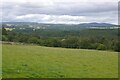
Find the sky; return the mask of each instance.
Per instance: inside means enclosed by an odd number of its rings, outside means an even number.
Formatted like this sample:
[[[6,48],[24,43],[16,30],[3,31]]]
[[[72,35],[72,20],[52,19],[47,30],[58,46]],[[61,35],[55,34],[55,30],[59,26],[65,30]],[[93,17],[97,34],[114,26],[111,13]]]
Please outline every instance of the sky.
[[[118,22],[118,0],[2,0],[0,3],[0,7],[2,11],[0,11],[0,21],[15,22],[31,22],[46,23],[63,24],[73,24],[86,23],[95,22],[106,23],[110,23],[117,24]]]

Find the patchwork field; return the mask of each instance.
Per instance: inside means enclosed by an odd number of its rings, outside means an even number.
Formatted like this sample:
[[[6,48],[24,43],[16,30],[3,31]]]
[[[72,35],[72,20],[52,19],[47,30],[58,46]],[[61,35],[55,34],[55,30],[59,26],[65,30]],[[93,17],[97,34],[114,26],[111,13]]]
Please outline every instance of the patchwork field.
[[[28,45],[8,45],[4,44],[3,47],[3,51],[2,55],[3,61],[2,65],[3,67],[3,73],[2,77],[5,78],[26,78],[30,77],[37,78],[61,78],[65,77],[70,78],[117,78],[118,76],[118,54],[117,52],[101,51],[93,50],[75,49],[56,48],[45,47]]]

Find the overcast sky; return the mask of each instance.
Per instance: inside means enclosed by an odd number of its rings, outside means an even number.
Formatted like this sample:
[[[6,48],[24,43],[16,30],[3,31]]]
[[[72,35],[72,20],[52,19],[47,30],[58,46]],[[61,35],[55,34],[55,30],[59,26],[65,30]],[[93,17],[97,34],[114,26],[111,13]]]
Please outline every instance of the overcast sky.
[[[0,20],[5,21],[12,21],[22,22],[31,22],[48,23],[61,23],[72,24],[76,24],[90,22],[101,22],[112,23],[117,24],[118,22],[118,0],[2,0],[2,2],[0,2],[0,6],[2,10],[1,12],[0,10],[0,16],[2,13],[2,18]]]

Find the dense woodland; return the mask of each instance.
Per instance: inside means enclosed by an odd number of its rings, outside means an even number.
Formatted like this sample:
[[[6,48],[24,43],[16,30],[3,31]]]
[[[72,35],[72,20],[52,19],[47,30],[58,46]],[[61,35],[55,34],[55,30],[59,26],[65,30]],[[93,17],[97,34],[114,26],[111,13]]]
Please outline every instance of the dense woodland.
[[[108,50],[115,51],[119,52],[120,51],[119,46],[120,48],[120,41],[118,39],[119,34],[118,33],[118,29],[91,29],[75,30],[56,30],[58,29],[54,30],[39,30],[33,31],[30,29],[24,30],[20,30],[6,31],[4,27],[2,29],[2,41],[18,42],[32,44],[36,44],[41,46],[54,47],[72,48],[77,49],[87,49],[104,50]]]

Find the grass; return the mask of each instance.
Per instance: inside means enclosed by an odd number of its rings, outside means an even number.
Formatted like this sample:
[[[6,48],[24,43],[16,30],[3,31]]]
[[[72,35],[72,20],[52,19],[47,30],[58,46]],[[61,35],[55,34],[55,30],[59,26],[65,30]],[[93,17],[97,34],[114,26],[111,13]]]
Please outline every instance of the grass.
[[[69,78],[117,78],[118,76],[118,53],[116,52],[101,51],[93,50],[75,49],[56,48],[44,47],[39,46],[23,45],[5,45],[4,43],[3,48],[3,52],[2,56],[3,60],[3,73],[2,77],[5,78],[45,78],[64,78],[62,77]]]
[[[2,77],[2,46],[0,41],[0,80]]]

